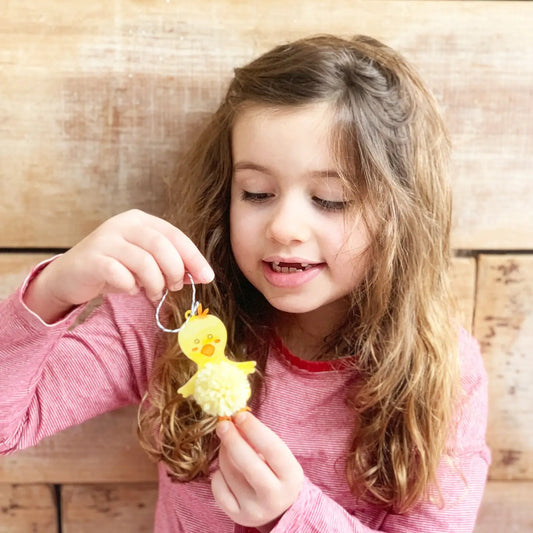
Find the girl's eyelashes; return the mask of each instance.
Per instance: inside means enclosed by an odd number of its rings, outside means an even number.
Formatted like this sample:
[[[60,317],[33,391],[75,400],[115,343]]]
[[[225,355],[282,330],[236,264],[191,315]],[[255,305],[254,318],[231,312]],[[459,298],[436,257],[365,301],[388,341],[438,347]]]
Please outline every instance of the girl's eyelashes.
[[[258,203],[267,200],[273,196],[273,194],[269,193],[255,193],[243,190],[241,194],[241,199],[245,201],[256,202]]]
[[[321,210],[329,212],[337,212],[346,210],[350,206],[350,201],[336,201],[324,199],[314,195],[312,198],[313,203]],[[257,193],[244,190],[241,193],[241,199],[248,202],[259,203],[267,201],[276,195],[272,193],[261,192]]]
[[[317,206],[321,209],[325,211],[342,211],[346,209],[350,205],[350,201],[337,201],[327,200],[314,196],[312,199]]]

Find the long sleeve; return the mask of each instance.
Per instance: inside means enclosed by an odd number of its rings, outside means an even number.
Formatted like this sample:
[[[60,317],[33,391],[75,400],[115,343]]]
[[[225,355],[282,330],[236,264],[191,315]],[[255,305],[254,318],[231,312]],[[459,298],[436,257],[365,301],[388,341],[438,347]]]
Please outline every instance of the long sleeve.
[[[303,487],[296,501],[282,517],[272,532],[277,533],[309,533],[313,532],[364,533],[376,532],[391,533],[469,533],[473,531],[477,514],[484,490],[490,458],[490,453],[485,441],[488,405],[487,378],[477,342],[464,331],[460,334],[460,349],[462,372],[462,392],[454,432],[450,436],[449,445],[453,451],[450,455],[442,458],[437,475],[442,501],[436,489],[431,491],[430,501],[424,501],[405,514],[387,513],[342,491],[340,487],[345,484],[343,462],[332,460],[329,477],[316,465],[316,461],[301,461],[306,477]],[[311,420],[308,425],[315,424],[315,430],[304,439],[303,435],[291,442],[293,449],[305,450],[306,442],[313,442],[313,446],[332,441],[332,430],[326,434],[326,425],[321,427]],[[339,453],[330,445],[324,447],[319,465],[326,463]],[[297,393],[303,394],[313,386],[310,374],[305,375],[300,371],[298,379],[307,379]],[[341,405],[330,399],[329,404],[330,410],[329,423],[341,411]],[[312,412],[312,416],[324,418],[326,413]],[[302,419],[306,414],[302,409],[297,416]]]
[[[382,531],[394,533],[423,532],[428,531],[442,533],[470,533],[474,530],[475,522],[484,491],[489,461],[488,452],[480,451],[479,452],[457,458],[453,467],[446,463],[446,467],[451,471],[441,481],[440,485],[444,499],[444,504],[425,502],[421,504],[411,512],[404,515],[388,515],[382,526]]]
[[[327,533],[331,532],[342,533],[428,533],[469,533],[473,531],[476,517],[483,493],[488,465],[485,453],[482,452],[463,458],[455,464],[459,469],[440,485],[446,496],[446,503],[444,507],[431,503],[423,503],[405,515],[388,514],[379,529],[374,529],[363,524],[358,517],[350,514],[341,506],[327,496],[307,479],[297,500],[277,524],[271,533]],[[464,476],[464,481],[460,474]]]
[[[104,299],[101,305],[84,321],[79,320],[81,309],[76,310],[58,323],[47,325],[23,305],[22,296],[27,281],[20,289],[0,305],[0,453],[7,453],[34,445],[45,437],[107,411],[139,401],[144,391],[157,340],[152,305],[142,296],[115,296]]]

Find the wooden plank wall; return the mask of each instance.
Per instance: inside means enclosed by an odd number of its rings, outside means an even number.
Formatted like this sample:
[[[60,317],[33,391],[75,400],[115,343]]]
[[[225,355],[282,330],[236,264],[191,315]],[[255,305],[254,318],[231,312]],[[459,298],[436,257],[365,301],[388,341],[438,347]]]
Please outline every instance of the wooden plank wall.
[[[262,0],[256,2],[185,0],[4,1],[0,2],[0,298],[18,286],[29,267],[59,249],[67,248],[109,216],[132,206],[160,214],[167,181],[187,139],[203,116],[214,109],[234,68],[279,42],[319,32],[372,34],[399,49],[420,68],[443,107],[454,143],[453,177],[456,209],[453,244],[458,254],[454,266],[455,285],[465,324],[480,340],[490,380],[490,414],[488,439],[493,455],[490,479],[475,532],[533,531],[533,356],[533,229],[531,151],[533,144],[533,2],[481,2],[316,0],[312,1]],[[33,449],[0,459],[0,533],[43,532],[85,532],[150,531],[156,495],[154,466],[145,459],[135,440],[135,410],[125,409],[101,417],[49,439]]]

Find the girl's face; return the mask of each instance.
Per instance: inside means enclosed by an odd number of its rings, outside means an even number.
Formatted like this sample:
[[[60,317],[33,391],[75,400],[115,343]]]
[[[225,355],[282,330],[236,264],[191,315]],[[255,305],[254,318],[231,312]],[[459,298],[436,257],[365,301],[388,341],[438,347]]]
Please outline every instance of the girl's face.
[[[369,233],[356,208],[347,198],[330,153],[329,136],[331,113],[325,102],[302,107],[283,109],[258,106],[247,108],[238,115],[232,132],[233,172],[230,212],[230,233],[232,249],[238,265],[245,276],[277,310],[289,313],[329,312],[336,318],[347,308],[346,296],[359,284],[367,268],[366,250],[370,243]]]

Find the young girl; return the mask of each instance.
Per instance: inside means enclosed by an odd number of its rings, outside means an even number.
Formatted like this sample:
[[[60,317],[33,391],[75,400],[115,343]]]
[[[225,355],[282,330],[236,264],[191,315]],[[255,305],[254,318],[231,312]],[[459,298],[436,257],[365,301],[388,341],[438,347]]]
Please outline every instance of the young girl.
[[[111,218],[68,252],[36,268],[17,293],[4,302],[0,310],[0,445],[5,454],[35,444],[43,437],[117,407],[140,401],[139,428],[141,443],[159,463],[160,492],[154,529],[158,532],[296,531],[472,532],[490,460],[485,441],[487,398],[486,378],[476,342],[458,327],[450,302],[449,281],[450,191],[445,177],[449,143],[433,98],[404,58],[374,39],[360,36],[350,40],[321,35],[277,47],[236,72],[224,100],[183,161],[169,223],[136,210]],[[197,368],[179,349],[176,334],[162,335],[156,325],[154,306],[167,287],[170,291],[161,320],[169,327],[180,327],[191,301],[188,272],[198,287],[197,299],[223,320],[228,330],[228,355],[234,359],[258,361],[250,412],[241,412],[226,422],[204,414],[194,400],[176,393]],[[78,318],[84,304],[103,292],[104,301],[85,321]]]

